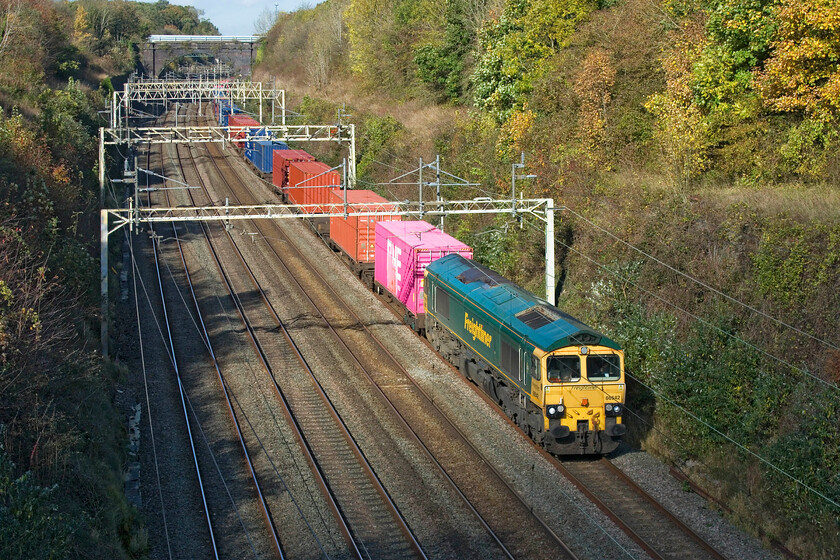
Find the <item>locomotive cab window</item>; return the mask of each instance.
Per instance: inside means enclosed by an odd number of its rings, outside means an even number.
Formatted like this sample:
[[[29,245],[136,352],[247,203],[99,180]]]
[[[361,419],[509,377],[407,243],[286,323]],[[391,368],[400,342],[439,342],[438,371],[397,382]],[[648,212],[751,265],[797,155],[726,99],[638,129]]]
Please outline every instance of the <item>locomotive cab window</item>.
[[[448,319],[450,314],[449,311],[449,294],[439,286],[435,286],[434,305],[435,311],[443,317]]]
[[[620,359],[618,355],[612,354],[604,355],[587,355],[586,360],[587,378],[591,381],[607,381],[620,379]]]
[[[531,364],[531,370],[530,368],[532,378],[538,381],[541,379],[540,365],[539,361],[536,356],[530,356]]]
[[[574,382],[579,381],[581,377],[580,373],[581,369],[580,358],[577,356],[550,356],[547,362],[547,373],[548,381],[553,383]]]

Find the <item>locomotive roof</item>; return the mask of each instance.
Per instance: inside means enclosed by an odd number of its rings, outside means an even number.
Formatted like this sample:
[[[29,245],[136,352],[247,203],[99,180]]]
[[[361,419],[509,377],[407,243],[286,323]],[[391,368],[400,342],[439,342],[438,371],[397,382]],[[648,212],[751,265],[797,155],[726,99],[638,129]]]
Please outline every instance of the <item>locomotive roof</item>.
[[[467,297],[538,348],[549,351],[572,345],[598,345],[620,349],[617,343],[542,299],[537,297],[495,272],[473,261],[456,254],[449,254],[429,264],[426,271],[438,277],[453,289]]]

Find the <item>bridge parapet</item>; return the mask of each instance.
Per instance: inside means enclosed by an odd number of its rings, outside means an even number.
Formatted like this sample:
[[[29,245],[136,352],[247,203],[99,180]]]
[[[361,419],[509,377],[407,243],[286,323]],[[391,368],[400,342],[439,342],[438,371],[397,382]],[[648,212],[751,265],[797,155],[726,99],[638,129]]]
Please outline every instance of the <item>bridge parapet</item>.
[[[245,36],[239,36],[233,35],[227,36],[223,35],[215,36],[185,35],[150,35],[146,41],[150,43],[221,43],[229,42],[232,43],[256,43],[263,40],[263,36],[259,35]]]
[[[227,62],[233,67],[234,71],[242,75],[249,75],[253,63],[255,46],[264,39],[260,35],[246,36],[159,35],[150,35],[146,42],[139,45],[139,51],[141,63],[146,74],[157,77],[161,69],[165,67],[167,63],[178,58],[194,54],[206,54]]]

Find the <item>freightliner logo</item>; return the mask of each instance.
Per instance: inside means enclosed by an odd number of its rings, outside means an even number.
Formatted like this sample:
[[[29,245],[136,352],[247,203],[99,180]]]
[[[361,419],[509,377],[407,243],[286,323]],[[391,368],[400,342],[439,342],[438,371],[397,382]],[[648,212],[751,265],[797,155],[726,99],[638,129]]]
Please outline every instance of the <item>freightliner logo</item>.
[[[493,337],[484,330],[483,325],[469,317],[468,313],[465,312],[464,327],[473,337],[474,342],[477,338],[489,348]]]

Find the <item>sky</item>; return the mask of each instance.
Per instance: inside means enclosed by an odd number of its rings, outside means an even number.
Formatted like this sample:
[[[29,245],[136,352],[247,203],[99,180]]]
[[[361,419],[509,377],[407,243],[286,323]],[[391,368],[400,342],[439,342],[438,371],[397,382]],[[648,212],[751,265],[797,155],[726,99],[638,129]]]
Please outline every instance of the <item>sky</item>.
[[[301,4],[314,5],[316,1],[294,0],[169,0],[170,4],[192,6],[203,12],[203,18],[208,19],[219,29],[222,35],[251,35],[255,33],[254,25],[261,13],[266,9],[272,11],[277,10],[281,12],[295,11]]]

